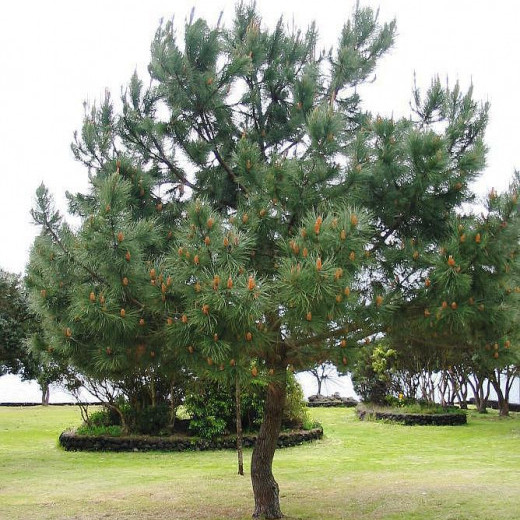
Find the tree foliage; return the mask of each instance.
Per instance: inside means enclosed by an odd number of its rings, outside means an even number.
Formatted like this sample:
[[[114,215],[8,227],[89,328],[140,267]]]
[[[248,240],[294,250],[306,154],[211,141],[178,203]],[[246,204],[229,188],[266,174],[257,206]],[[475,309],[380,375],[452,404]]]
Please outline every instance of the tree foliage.
[[[31,316],[28,309],[26,297],[22,283],[18,276],[0,270],[0,376],[9,373],[32,372],[32,364],[25,346],[25,340],[30,328]]]

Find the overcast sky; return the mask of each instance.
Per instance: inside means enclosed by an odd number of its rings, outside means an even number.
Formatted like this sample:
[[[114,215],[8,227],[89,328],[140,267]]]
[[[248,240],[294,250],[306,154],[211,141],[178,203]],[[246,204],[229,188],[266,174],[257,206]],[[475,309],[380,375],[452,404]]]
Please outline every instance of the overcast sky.
[[[65,211],[64,191],[85,190],[87,183],[87,171],[74,161],[70,148],[73,131],[81,126],[84,100],[98,101],[107,87],[116,97],[134,70],[145,75],[151,41],[161,17],[169,20],[174,14],[177,26],[181,27],[195,4],[197,15],[215,24],[222,9],[228,26],[233,14],[234,1],[136,0],[19,0],[2,2],[0,9],[0,163],[1,167],[0,212],[0,268],[22,274],[28,258],[28,252],[37,230],[31,223],[30,211],[37,186],[43,181],[53,193],[60,208]],[[398,116],[408,115],[414,71],[419,85],[426,88],[436,74],[452,83],[458,80],[465,89],[473,82],[476,98],[491,102],[491,117],[486,139],[489,147],[488,166],[475,189],[483,194],[493,187],[505,189],[515,168],[520,166],[517,128],[520,117],[520,69],[518,65],[520,34],[518,27],[520,8],[515,0],[490,1],[470,0],[368,0],[360,4],[380,8],[380,20],[397,19],[398,37],[395,47],[382,61],[377,71],[377,81],[365,91],[365,107],[374,113]],[[282,1],[258,0],[257,5],[266,25],[272,27],[280,15],[304,28],[316,19],[323,47],[327,48],[336,42],[342,25],[352,11],[355,0],[286,0]]]

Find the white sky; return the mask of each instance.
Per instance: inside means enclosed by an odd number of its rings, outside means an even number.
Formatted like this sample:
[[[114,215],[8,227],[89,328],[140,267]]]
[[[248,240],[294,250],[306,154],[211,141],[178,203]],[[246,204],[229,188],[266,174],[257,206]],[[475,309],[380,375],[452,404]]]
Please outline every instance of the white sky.
[[[85,190],[87,183],[87,171],[74,161],[70,148],[73,131],[81,126],[84,99],[98,100],[108,87],[116,98],[136,67],[143,77],[148,61],[150,44],[161,17],[168,19],[174,14],[179,29],[195,4],[197,14],[215,24],[222,9],[228,26],[233,14],[234,0],[84,0],[12,0],[1,3],[0,14],[0,267],[11,272],[23,272],[30,247],[37,230],[31,223],[30,211],[37,186],[43,181],[53,193],[60,208],[64,210],[64,191]],[[407,114],[415,70],[419,86],[426,88],[435,74],[466,87],[473,81],[476,98],[491,101],[491,118],[486,138],[489,146],[488,167],[476,188],[481,194],[493,187],[506,188],[515,167],[520,167],[517,129],[520,118],[520,70],[518,63],[520,36],[518,25],[520,6],[516,0],[489,1],[479,0],[365,0],[362,4],[380,8],[380,18],[383,22],[396,16],[398,32],[396,45],[377,70],[377,81],[366,90],[365,107],[375,113],[398,116]],[[352,11],[355,0],[280,1],[258,0],[257,4],[266,24],[272,27],[280,15],[304,28],[316,19],[323,47],[329,48],[337,39],[342,25]]]

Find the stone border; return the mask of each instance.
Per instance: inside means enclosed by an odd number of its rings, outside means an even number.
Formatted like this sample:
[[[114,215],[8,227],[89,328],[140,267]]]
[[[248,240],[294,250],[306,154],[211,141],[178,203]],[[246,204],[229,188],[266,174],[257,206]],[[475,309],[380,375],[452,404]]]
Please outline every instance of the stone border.
[[[113,451],[117,452],[170,451],[180,452],[185,451],[197,451],[231,449],[236,449],[236,436],[229,436],[215,440],[206,440],[198,438],[182,437],[123,436],[118,437],[78,435],[72,431],[64,431],[59,438],[59,444],[67,451]],[[321,439],[323,435],[322,427],[309,430],[297,430],[279,433],[278,448],[300,445],[305,442]],[[257,435],[244,435],[243,447],[253,447],[256,441]]]
[[[377,420],[384,420],[410,426],[416,425],[423,426],[435,425],[436,426],[455,426],[467,424],[467,415],[464,413],[438,414],[412,414],[374,411],[368,410],[358,410],[357,413],[360,420],[364,420],[366,418],[374,418]]]
[[[495,410],[499,410],[499,405],[498,401],[494,400],[487,400],[486,403],[487,407],[491,408]],[[509,408],[509,412],[520,412],[520,404],[514,403],[509,402],[508,405]],[[473,397],[467,400],[467,404],[475,405],[475,398]]]
[[[355,407],[360,403],[356,399],[349,397],[342,397],[337,393],[331,396],[315,395],[309,396],[306,405],[309,407]]]
[[[60,407],[69,406],[77,406],[81,405],[94,406],[101,406],[105,403],[98,401],[100,402],[65,402],[49,403],[46,405],[40,402],[1,402],[0,407],[37,407],[35,406],[49,407],[62,406]]]

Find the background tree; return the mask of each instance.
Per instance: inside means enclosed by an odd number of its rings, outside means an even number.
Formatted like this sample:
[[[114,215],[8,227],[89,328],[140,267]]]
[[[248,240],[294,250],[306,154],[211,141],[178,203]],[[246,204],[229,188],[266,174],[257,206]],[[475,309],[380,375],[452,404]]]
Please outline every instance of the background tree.
[[[9,373],[32,372],[32,361],[25,346],[25,340],[29,330],[31,318],[21,280],[18,276],[0,270],[0,376]]]
[[[396,23],[380,24],[373,10],[357,8],[342,30],[337,47],[329,52],[317,52],[317,28],[288,30],[281,19],[272,32],[264,27],[253,5],[238,4],[232,28],[211,27],[203,20],[188,20],[182,43],[178,43],[171,22],[159,27],[152,45],[149,88],[134,74],[123,97],[122,114],[115,115],[109,96],[88,114],[72,148],[91,170],[93,193],[70,197],[72,210],[83,218],[83,225],[76,235],[63,225],[53,231],[52,219],[41,205],[44,233],[35,246],[35,285],[64,300],[59,314],[35,293],[37,305],[61,349],[85,368],[100,373],[131,369],[136,338],[141,336],[140,319],[152,325],[145,345],[153,345],[154,361],[146,357],[146,368],[185,366],[199,375],[231,377],[237,371],[254,379],[264,370],[268,380],[263,420],[252,457],[251,473],[255,502],[254,517],[280,518],[279,490],[271,469],[284,409],[288,368],[308,369],[323,359],[335,360],[340,367],[348,364],[347,350],[405,325],[409,315],[400,311],[423,294],[424,279],[431,267],[431,253],[449,238],[456,209],[473,198],[469,186],[485,164],[484,132],[488,108],[473,101],[471,93],[444,87],[436,79],[423,97],[416,88],[414,118],[399,120],[370,115],[361,107],[360,86],[371,78],[377,62],[393,43]],[[152,210],[171,208],[168,226]],[[57,274],[67,273],[62,289],[56,286]],[[137,263],[126,260],[126,250]]]
[[[380,405],[384,405],[388,403],[388,397],[396,396],[401,392],[401,387],[396,385],[395,370],[397,352],[388,346],[385,341],[380,341],[373,345],[366,345],[359,349],[355,356],[355,360],[352,371],[352,380],[355,392],[365,401]]]
[[[50,396],[50,385],[60,381],[64,372],[64,367],[31,350],[30,345],[32,336],[40,333],[40,327],[36,316],[30,311],[27,293],[22,280],[19,276],[0,270],[0,376],[8,373],[17,374],[24,380],[36,380],[42,392],[42,405],[48,405]]]
[[[451,234],[438,248],[420,253],[424,269],[421,279],[423,286],[414,297],[403,303],[401,311],[408,323],[408,331],[397,326],[388,334],[396,348],[407,343],[413,346],[409,354],[412,359],[425,349],[436,353],[435,371],[445,371],[458,364],[460,377],[469,366],[472,377],[464,382],[473,386],[478,408],[484,410],[484,383],[490,381],[497,394],[502,414],[507,414],[507,405],[503,393],[511,384],[511,375],[515,373],[516,360],[518,355],[519,268],[518,259],[520,232],[518,213],[518,175],[508,190],[499,196],[493,189],[484,204],[484,210],[480,216],[470,214],[454,216]],[[500,374],[503,368],[507,372],[504,390],[500,384]]]
[[[329,382],[333,384],[338,384],[337,380],[338,374],[335,366],[327,362],[317,364],[307,371],[315,378],[317,385],[317,390],[316,394],[321,396],[322,386],[324,386],[327,392],[327,386]]]

